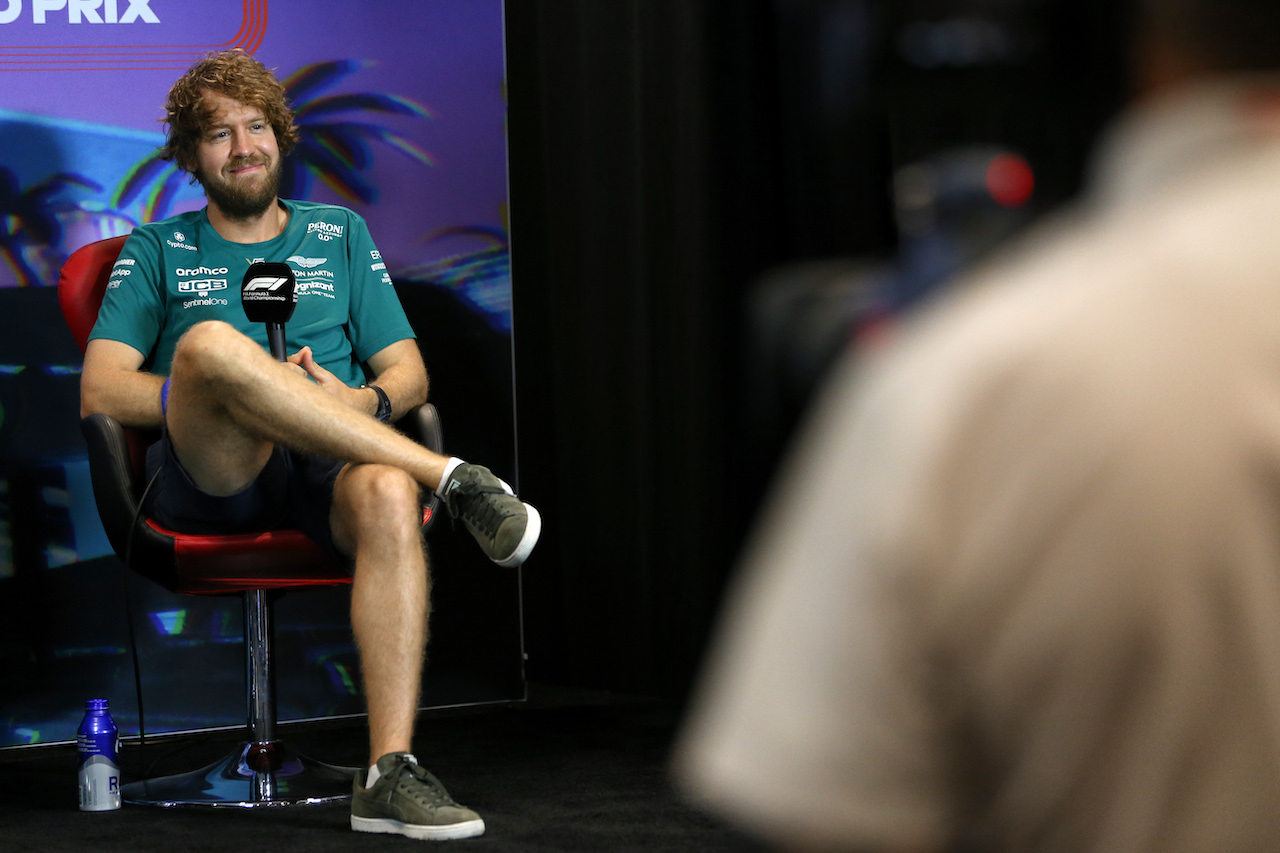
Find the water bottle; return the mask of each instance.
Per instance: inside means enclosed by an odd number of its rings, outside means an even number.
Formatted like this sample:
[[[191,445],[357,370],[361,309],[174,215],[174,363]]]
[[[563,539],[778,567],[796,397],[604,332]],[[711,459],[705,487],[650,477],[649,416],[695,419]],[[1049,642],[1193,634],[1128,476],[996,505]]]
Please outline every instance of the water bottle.
[[[121,807],[120,775],[118,767],[118,729],[108,710],[108,699],[91,699],[86,701],[86,712],[77,734],[79,758],[79,806],[81,811],[100,811],[115,810]]]

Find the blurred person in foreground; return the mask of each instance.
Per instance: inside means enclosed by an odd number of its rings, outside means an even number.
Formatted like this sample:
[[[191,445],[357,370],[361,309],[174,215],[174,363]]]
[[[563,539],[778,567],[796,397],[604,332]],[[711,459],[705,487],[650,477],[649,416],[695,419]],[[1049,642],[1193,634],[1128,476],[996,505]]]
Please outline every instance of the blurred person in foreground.
[[[832,379],[748,558],[676,752],[676,774],[695,802],[769,841],[789,848],[882,851],[1280,851],[1280,74],[1280,4],[1255,0],[1151,0],[1138,9],[1134,58],[1140,91],[1100,146],[1091,193],[1079,210],[1030,236],[919,316],[887,349],[845,364]]]

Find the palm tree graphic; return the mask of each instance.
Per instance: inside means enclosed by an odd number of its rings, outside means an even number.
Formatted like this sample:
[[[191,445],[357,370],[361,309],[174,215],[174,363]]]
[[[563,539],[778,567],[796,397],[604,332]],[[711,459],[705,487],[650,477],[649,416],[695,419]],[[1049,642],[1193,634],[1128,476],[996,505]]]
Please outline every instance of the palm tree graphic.
[[[16,272],[19,286],[32,286],[41,284],[41,275],[28,260],[24,250],[31,247],[54,248],[61,242],[63,228],[57,214],[76,209],[77,205],[59,199],[65,191],[79,187],[96,192],[101,190],[100,186],[82,175],[66,172],[56,174],[22,190],[16,175],[7,168],[0,166],[0,244],[0,255]]]
[[[317,179],[349,204],[376,202],[378,191],[363,175],[372,163],[371,142],[382,142],[423,165],[435,165],[430,154],[409,140],[376,123],[341,118],[349,114],[370,112],[428,118],[432,115],[426,107],[399,96],[382,93],[325,94],[345,78],[371,64],[368,60],[337,60],[306,65],[282,80],[288,100],[294,107],[301,139],[285,162],[281,182],[281,197],[306,199]],[[117,209],[124,209],[145,193],[140,222],[149,222],[168,217],[178,194],[191,179],[173,163],[161,159],[158,150],[131,167],[113,194],[112,203]]]

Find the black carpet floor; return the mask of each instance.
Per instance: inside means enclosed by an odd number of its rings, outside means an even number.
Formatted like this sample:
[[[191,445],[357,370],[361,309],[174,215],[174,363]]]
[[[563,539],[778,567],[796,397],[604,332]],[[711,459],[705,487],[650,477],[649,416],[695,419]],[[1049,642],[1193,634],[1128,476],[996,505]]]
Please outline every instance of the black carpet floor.
[[[75,747],[60,746],[0,751],[0,851],[127,851],[131,853],[257,850],[318,851],[406,850],[422,844],[481,853],[488,851],[756,851],[762,848],[679,800],[667,775],[668,751],[678,714],[662,702],[595,695],[532,690],[530,703],[457,711],[423,712],[414,746],[420,760],[444,782],[455,799],[479,811],[486,821],[486,834],[476,839],[433,843],[350,831],[348,803],[247,809],[161,808],[127,805],[115,812],[83,813],[77,808]],[[194,769],[216,760],[233,746],[240,733],[222,732],[149,741],[144,748],[127,743],[120,757],[124,780]],[[363,719],[282,727],[281,735],[299,751],[330,763],[356,765],[364,761],[367,744]]]

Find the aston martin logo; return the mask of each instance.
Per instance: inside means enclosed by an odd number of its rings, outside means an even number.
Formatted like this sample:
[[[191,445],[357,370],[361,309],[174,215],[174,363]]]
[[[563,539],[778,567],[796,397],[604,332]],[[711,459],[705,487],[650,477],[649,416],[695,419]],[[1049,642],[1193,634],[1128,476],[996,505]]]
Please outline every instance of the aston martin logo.
[[[298,255],[288,257],[287,261],[303,269],[312,269],[326,263],[328,258],[309,258]]]

